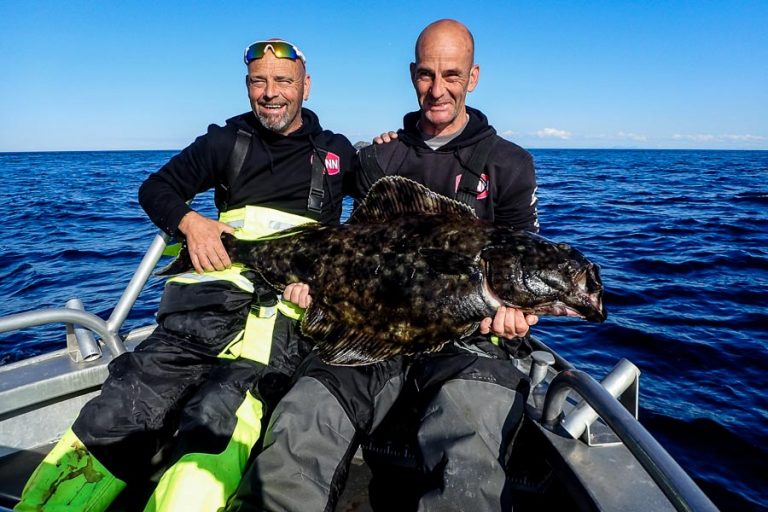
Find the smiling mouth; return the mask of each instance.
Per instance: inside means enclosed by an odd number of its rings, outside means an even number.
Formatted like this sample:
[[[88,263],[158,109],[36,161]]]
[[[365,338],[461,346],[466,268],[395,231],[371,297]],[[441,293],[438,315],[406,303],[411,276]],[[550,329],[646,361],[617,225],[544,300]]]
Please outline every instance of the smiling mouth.
[[[286,105],[266,104],[259,104],[260,109],[261,109],[266,112],[270,112],[274,113],[279,111],[286,107]]]

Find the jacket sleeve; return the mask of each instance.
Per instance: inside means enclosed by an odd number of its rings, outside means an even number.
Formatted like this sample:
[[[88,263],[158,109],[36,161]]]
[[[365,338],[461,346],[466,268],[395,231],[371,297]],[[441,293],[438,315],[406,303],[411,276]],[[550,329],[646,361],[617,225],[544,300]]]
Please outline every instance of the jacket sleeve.
[[[171,236],[175,236],[182,217],[193,210],[186,204],[198,194],[216,186],[220,180],[222,161],[226,163],[226,153],[222,154],[222,144],[216,144],[221,141],[222,129],[215,125],[210,125],[207,134],[199,137],[189,146],[175,156],[159,170],[148,177],[139,189],[139,203],[155,225]]]
[[[500,179],[498,194],[494,201],[494,223],[498,225],[509,226],[513,228],[537,233],[539,229],[536,192],[537,188],[534,165],[532,155],[518,147],[513,155],[505,155],[496,161],[502,162],[497,170],[497,175]]]

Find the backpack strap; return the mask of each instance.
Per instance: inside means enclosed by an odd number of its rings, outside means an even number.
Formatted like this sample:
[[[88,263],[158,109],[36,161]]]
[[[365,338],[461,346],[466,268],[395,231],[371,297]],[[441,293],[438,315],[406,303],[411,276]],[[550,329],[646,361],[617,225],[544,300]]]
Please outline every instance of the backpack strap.
[[[455,199],[471,207],[475,208],[477,204],[477,194],[478,186],[488,158],[499,137],[494,134],[479,141],[475,146],[461,176],[460,182],[456,192]]]
[[[224,198],[222,211],[226,211],[231,200],[232,188],[243,167],[246,156],[251,143],[252,134],[242,129],[238,129],[234,146],[230,156],[226,173],[226,182],[221,185],[226,197]]]
[[[324,192],[323,179],[325,172],[325,159],[327,152],[319,148],[315,147],[312,162],[310,189],[307,206],[308,211],[318,214],[322,211],[323,202],[325,193]]]
[[[386,163],[386,170],[379,162],[378,157],[377,144],[374,143],[359,149],[359,161],[362,168],[362,175],[365,181],[364,185],[366,190],[370,188],[377,180],[387,175],[394,175],[398,174],[405,160],[408,153],[408,146],[401,141],[394,141],[386,144],[395,144],[394,150]]]

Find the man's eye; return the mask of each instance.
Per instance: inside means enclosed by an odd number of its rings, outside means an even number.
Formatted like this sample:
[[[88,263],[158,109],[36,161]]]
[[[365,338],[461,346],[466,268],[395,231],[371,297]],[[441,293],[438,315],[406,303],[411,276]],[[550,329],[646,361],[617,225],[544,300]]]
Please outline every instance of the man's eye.
[[[255,87],[260,87],[264,85],[264,81],[259,79],[249,79],[249,85]]]

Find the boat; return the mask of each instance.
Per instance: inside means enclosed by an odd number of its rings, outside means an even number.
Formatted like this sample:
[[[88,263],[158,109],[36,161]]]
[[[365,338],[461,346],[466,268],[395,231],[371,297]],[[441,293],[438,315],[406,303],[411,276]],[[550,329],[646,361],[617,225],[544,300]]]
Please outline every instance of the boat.
[[[548,510],[554,507],[588,511],[709,511],[718,509],[690,477],[638,420],[640,370],[624,358],[600,382],[571,364],[543,342],[531,336],[531,353],[512,362],[531,377],[531,387],[525,417],[513,449],[508,476],[515,510]],[[69,300],[65,307],[24,312],[0,317],[0,333],[50,323],[64,323],[66,347],[0,367],[0,512],[13,508],[28,477],[76,417],[82,406],[98,393],[108,373],[107,365],[117,355],[133,349],[151,333],[156,325],[148,325],[121,334],[121,326],[166,248],[167,235],[157,234],[107,321],[85,310],[78,299]],[[381,477],[371,478],[370,473],[388,475],[399,485],[417,475],[417,459],[406,443],[393,443],[375,436],[361,448],[353,461],[350,479],[337,509],[352,511],[381,510],[392,510],[386,506],[375,506]],[[393,493],[402,498],[408,493]]]

